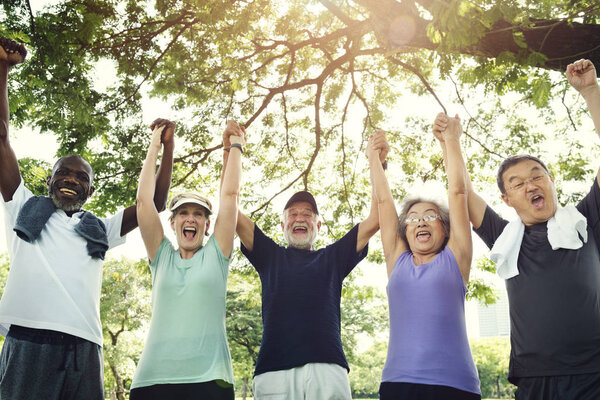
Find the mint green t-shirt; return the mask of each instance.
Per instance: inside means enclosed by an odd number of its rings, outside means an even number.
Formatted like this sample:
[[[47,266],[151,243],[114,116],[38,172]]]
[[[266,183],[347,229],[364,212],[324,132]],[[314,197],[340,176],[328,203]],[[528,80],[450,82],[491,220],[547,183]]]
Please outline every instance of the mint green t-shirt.
[[[182,259],[177,251],[166,237],[162,241],[155,259],[150,266],[152,274],[152,314],[149,331],[143,352],[133,379],[131,388],[160,384],[205,382],[219,379],[234,384],[232,364],[227,340],[225,324],[226,292],[229,259],[223,255],[214,236],[211,236],[205,245],[188,260]]]

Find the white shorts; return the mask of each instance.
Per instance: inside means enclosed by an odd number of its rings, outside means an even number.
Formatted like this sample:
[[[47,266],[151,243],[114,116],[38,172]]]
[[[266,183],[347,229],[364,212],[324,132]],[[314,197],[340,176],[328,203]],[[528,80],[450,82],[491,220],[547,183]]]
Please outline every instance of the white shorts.
[[[348,373],[346,369],[336,364],[318,363],[309,363],[303,366],[285,370],[273,371],[260,374],[254,377],[253,384],[253,394],[255,400],[352,400]]]

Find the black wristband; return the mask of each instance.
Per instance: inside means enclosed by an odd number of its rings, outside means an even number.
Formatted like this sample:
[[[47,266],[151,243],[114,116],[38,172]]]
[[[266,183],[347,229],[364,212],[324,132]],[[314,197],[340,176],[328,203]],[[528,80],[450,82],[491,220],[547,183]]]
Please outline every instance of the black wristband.
[[[239,143],[234,143],[230,145],[230,149],[233,148],[239,148],[239,149],[243,155],[243,153],[244,153],[242,145]]]

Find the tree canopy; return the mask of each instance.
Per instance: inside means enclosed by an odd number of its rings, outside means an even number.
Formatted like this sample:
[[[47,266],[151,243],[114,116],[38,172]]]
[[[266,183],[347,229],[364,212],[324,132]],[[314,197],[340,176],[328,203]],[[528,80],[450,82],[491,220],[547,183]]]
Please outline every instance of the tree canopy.
[[[549,71],[563,70],[567,63],[586,56],[600,65],[600,3],[592,1],[386,0],[294,0],[283,2],[264,0],[166,0],[146,1],[66,0],[53,2],[35,10],[30,0],[5,1],[0,21],[1,33],[26,43],[31,56],[11,74],[10,100],[13,125],[27,124],[56,136],[60,144],[59,155],[78,151],[88,157],[96,170],[99,191],[90,207],[101,214],[133,202],[137,178],[149,135],[141,114],[143,98],[157,95],[173,107],[164,113],[178,121],[178,149],[174,185],[215,189],[220,165],[219,131],[226,119],[233,118],[247,125],[251,140],[247,159],[253,171],[243,197],[247,211],[264,217],[273,199],[289,188],[307,188],[330,199],[329,212],[349,225],[362,217],[368,200],[362,151],[369,132],[377,126],[392,130],[393,160],[403,184],[395,190],[400,198],[411,183],[440,177],[440,156],[427,132],[435,113],[443,110],[468,112],[466,153],[471,173],[489,179],[481,169],[518,150],[538,153],[547,134],[531,129],[530,122],[513,107],[515,102],[538,107],[542,117],[549,118],[548,99],[566,94],[565,82]],[[397,108],[400,101],[409,95],[425,97],[428,119]],[[589,172],[584,161],[563,172],[575,180]],[[562,133],[577,125],[579,113],[574,111],[563,117]],[[501,95],[512,92],[521,94],[512,104],[501,104]],[[442,90],[447,82],[454,82],[454,90]],[[487,95],[487,105],[483,106],[481,93]],[[568,139],[569,149],[578,144]],[[471,98],[475,90],[480,99]]]

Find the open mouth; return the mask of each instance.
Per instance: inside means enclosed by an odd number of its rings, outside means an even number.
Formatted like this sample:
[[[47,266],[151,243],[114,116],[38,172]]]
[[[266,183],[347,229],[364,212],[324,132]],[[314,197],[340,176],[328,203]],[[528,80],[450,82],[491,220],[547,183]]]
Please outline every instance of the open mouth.
[[[64,187],[62,188],[60,188],[59,191],[62,194],[68,196],[77,196],[77,192],[74,190]]]
[[[197,229],[193,227],[184,227],[183,232],[184,237],[188,240],[192,240],[196,235],[197,231]]]
[[[417,241],[424,241],[429,240],[430,236],[431,238],[431,233],[426,231],[421,231],[416,234]]]
[[[303,233],[307,233],[308,231],[309,230],[305,227],[294,227],[293,229],[293,233],[298,233],[302,234]]]
[[[531,203],[535,209],[539,209],[543,208],[545,204],[545,200],[543,196],[538,194],[537,194],[533,196],[532,196],[530,200]]]

